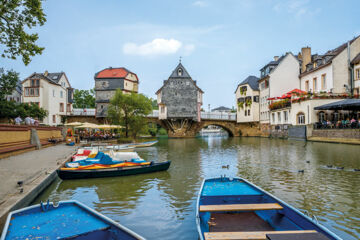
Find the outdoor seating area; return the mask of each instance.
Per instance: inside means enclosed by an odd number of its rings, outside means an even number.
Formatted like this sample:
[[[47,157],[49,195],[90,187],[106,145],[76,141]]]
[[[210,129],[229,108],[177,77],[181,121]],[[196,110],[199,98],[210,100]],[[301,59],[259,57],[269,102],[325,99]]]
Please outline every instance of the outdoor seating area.
[[[347,119],[345,120],[341,120],[335,121],[325,120],[321,122],[318,122],[314,124],[314,129],[359,129],[360,127],[360,118],[359,120],[351,119],[352,120]]]

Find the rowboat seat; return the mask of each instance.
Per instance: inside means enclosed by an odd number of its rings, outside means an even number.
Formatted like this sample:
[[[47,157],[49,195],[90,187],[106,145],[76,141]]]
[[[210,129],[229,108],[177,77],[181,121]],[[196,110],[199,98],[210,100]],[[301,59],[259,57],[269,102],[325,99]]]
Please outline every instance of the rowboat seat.
[[[255,232],[257,231],[251,232],[204,232],[205,240],[251,240],[267,240],[266,234],[295,234],[312,233],[316,233],[316,231],[314,230],[295,230],[293,231],[261,231]]]
[[[214,205],[201,205],[200,208],[200,212],[211,212],[230,211],[248,211],[267,210],[279,210],[283,209],[283,207],[277,203],[263,203],[259,204],[234,204]]]

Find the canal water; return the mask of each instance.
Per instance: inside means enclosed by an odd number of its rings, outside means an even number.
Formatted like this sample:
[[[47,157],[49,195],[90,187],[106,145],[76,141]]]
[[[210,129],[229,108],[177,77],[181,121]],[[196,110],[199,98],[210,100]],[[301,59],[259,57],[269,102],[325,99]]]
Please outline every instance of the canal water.
[[[209,137],[189,139],[161,139],[156,146],[139,150],[139,155],[145,159],[152,161],[172,160],[169,171],[142,175],[112,178],[56,181],[37,198],[35,202],[50,200],[55,201],[74,199],[80,201],[149,239],[198,239],[195,220],[195,208],[198,191],[202,181],[206,177],[218,177],[222,175],[243,177],[299,209],[315,215],[320,223],[324,225],[344,239],[349,240],[360,238],[360,172],[353,169],[360,169],[360,146],[351,145],[281,140],[261,138],[232,138]]]

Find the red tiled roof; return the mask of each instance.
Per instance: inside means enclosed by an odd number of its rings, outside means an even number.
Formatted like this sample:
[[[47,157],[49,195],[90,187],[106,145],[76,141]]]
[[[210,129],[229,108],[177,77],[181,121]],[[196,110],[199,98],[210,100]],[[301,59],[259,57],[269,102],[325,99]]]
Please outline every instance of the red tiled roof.
[[[128,74],[133,72],[128,71],[126,68],[107,68],[97,73],[95,77],[98,78],[125,78]],[[133,73],[135,76],[137,77],[136,74]]]

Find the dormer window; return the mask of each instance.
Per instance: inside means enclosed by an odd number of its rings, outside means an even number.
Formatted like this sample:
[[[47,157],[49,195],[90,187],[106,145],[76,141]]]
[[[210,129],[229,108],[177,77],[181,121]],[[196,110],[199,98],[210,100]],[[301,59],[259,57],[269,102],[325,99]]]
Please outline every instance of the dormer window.
[[[178,70],[178,76],[182,76],[182,69],[180,67]]]

